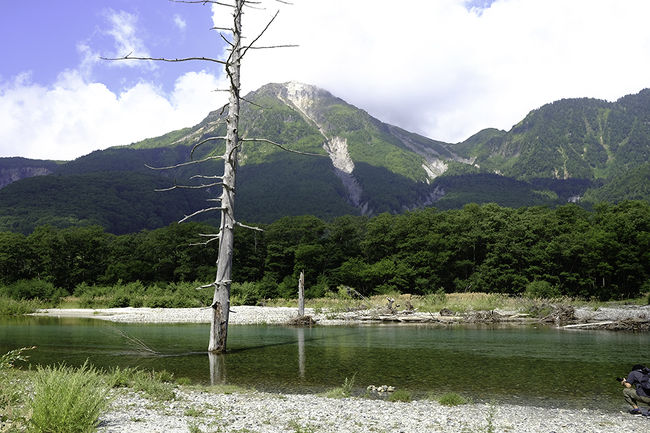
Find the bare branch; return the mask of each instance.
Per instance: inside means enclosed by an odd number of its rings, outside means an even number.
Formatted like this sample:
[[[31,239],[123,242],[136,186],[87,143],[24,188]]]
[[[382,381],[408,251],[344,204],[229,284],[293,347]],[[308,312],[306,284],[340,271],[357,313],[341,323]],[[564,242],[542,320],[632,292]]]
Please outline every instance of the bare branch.
[[[225,208],[221,207],[213,207],[209,208],[205,208],[197,211],[189,215],[185,215],[180,221],[179,219],[179,223],[182,223],[198,215],[209,212],[214,211],[218,211],[225,210]]]
[[[216,286],[216,282],[214,283],[212,283],[200,286],[194,289],[196,290],[200,290],[208,288],[214,287]]]
[[[241,59],[243,58],[250,47],[254,45],[262,36],[267,30],[279,14],[279,10],[278,10],[264,28],[252,42],[244,49],[243,53],[241,53],[240,58]]]
[[[245,225],[239,222],[235,222],[236,225],[241,227],[244,228],[257,231],[263,232],[264,230],[258,227]]]
[[[195,144],[192,148],[190,152],[190,158],[192,158],[194,153],[198,147],[199,147],[207,142],[214,140],[223,139],[225,140],[227,138],[224,136],[220,136],[218,137],[210,137],[203,140]]]
[[[216,176],[198,175],[194,175],[189,178],[189,180],[191,180],[196,178],[205,179],[218,179],[223,180],[223,176]]]
[[[210,183],[212,184],[190,185],[179,185],[177,184],[167,188],[156,189],[153,191],[160,192],[165,192],[174,190],[179,189],[206,189],[210,188],[214,186],[223,186],[223,183]]]
[[[216,156],[211,156],[204,158],[200,160],[190,161],[169,166],[163,167],[153,167],[146,164],[145,163],[145,167],[154,170],[165,170],[178,168],[182,167],[201,163],[206,162],[211,160],[222,159],[226,158],[222,155],[214,155]]]
[[[228,40],[224,34],[220,32],[219,33],[220,37],[229,45],[234,48],[234,44]]]
[[[116,58],[112,58],[100,57],[100,59],[105,60],[113,61],[126,60],[146,60],[151,61],[174,62],[179,62],[192,61],[196,60],[213,62],[225,65],[228,63],[226,61],[205,57],[199,57],[177,58],[173,59],[167,58],[140,57],[135,57],[128,54],[125,56]]]
[[[261,109],[265,109],[267,107],[264,107],[243,97],[240,97],[240,101],[241,100],[248,103]]]
[[[285,44],[283,45],[263,46],[260,47],[248,46],[243,47],[243,48],[256,50],[263,49],[267,49],[286,48],[299,47],[299,45],[295,44]]]
[[[240,138],[240,141],[245,142],[262,142],[266,143],[271,144],[285,151],[289,152],[303,155],[316,156],[326,156],[328,155],[307,152],[303,152],[290,149],[287,148],[281,144],[275,142],[271,140],[262,138]]]
[[[234,8],[235,6],[231,4],[216,1],[212,0],[193,0],[195,1],[189,0],[171,0],[169,1],[178,3],[195,4],[216,4],[222,6],[230,7]]]

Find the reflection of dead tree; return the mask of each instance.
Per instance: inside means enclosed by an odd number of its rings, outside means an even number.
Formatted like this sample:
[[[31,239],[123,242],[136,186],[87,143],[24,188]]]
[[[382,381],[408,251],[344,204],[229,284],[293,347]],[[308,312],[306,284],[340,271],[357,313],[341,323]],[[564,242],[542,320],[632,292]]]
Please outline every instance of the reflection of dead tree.
[[[127,343],[137,351],[146,353],[152,355],[162,355],[162,353],[155,350],[151,348],[145,343],[141,340],[136,337],[129,335],[125,332],[119,329],[114,328],[114,331],[127,341]]]
[[[242,60],[250,50],[288,47],[293,45],[256,46],[256,44],[279,14],[277,12],[255,38],[248,44],[243,43],[242,18],[245,8],[260,9],[261,0],[232,0],[223,2],[212,0],[175,0],[180,3],[207,4],[222,6],[232,11],[232,25],[228,27],[214,27],[228,46],[228,56],[225,60],[205,57],[167,58],[136,57],[129,54],[120,58],[107,60],[140,60],[172,62],[205,61],[223,65],[230,84],[228,104],[221,108],[221,115],[226,111],[226,136],[209,137],[195,144],[191,151],[191,157],[197,149],[205,144],[225,141],[225,150],[223,154],[211,154],[204,158],[157,169],[172,169],[190,166],[213,160],[223,160],[224,164],[223,174],[219,176],[194,175],[191,179],[199,179],[202,183],[198,185],[175,185],[164,190],[177,189],[206,189],[214,187],[221,187],[221,194],[217,197],[208,200],[219,204],[196,211],[184,217],[180,222],[208,212],[219,211],[221,215],[220,227],[217,233],[200,235],[207,238],[202,244],[207,244],[214,241],[219,242],[216,281],[201,288],[214,288],[210,334],[208,352],[224,352],[226,347],[230,302],[234,230],[235,226],[256,230],[261,229],[244,225],[236,220],[234,215],[235,181],[238,153],[243,142],[263,142],[279,147],[284,150],[289,150],[281,144],[262,138],[242,138],[239,134],[240,105],[242,101],[247,102],[241,95],[240,68]],[[288,3],[283,0],[274,0],[279,3]]]

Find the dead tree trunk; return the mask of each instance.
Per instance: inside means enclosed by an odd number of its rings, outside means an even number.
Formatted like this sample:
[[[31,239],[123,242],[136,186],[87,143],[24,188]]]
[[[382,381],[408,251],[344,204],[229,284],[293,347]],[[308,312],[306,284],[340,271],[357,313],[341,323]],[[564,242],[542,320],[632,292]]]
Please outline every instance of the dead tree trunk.
[[[239,93],[240,85],[241,27],[241,17],[245,0],[236,0],[236,5],[233,15],[233,36],[231,54],[226,64],[226,72],[230,80],[230,94],[228,107],[226,143],[224,157],[224,169],[222,181],[221,208],[221,219],[218,260],[216,278],[214,284],[215,288],[212,305],[212,316],[208,352],[224,352],[226,348],[230,302],[234,230],[236,222],[234,216],[234,201],[236,180],[237,158],[239,143],[238,129],[239,125],[240,97]]]
[[[204,61],[213,62],[224,65],[229,82],[229,94],[226,136],[210,137],[195,144],[189,156],[199,147],[207,142],[225,140],[225,150],[223,155],[211,155],[199,160],[185,162],[166,167],[148,167],[157,170],[168,170],[220,159],[224,161],[223,176],[211,176],[195,175],[190,179],[217,179],[222,181],[212,181],[198,185],[176,185],[156,191],[164,191],[179,189],[206,189],[218,186],[222,187],[221,196],[207,201],[221,202],[219,206],[204,208],[184,217],[178,222],[183,222],[200,214],[217,210],[221,212],[220,231],[216,234],[201,234],[211,239],[199,244],[204,245],[215,240],[219,242],[216,277],[214,283],[201,287],[205,288],[214,287],[213,301],[211,305],[212,313],[208,351],[212,353],[221,353],[226,351],[226,347],[230,304],[230,295],[232,268],[234,229],[236,225],[250,229],[261,230],[255,227],[250,227],[237,222],[234,216],[234,207],[237,161],[240,144],[244,142],[265,142],[276,146],[286,151],[308,155],[324,155],[293,151],[280,144],[263,138],[243,138],[239,136],[239,126],[241,95],[240,71],[241,61],[249,49],[293,47],[295,45],[278,45],[263,47],[254,46],[276,18],[279,10],[271,19],[261,33],[249,43],[242,45],[242,17],[244,8],[259,9],[259,1],[245,0],[235,0],[231,3],[211,0],[172,0],[180,3],[207,4],[219,5],[233,10],[233,27],[223,28],[215,27],[214,30],[222,30],[233,35],[229,38],[221,32],[221,37],[229,46],[229,57],[225,60],[204,57],[168,58],[136,57],[129,54],[119,58],[101,58],[107,60],[141,60],[171,62]],[[279,3],[287,3],[283,0],[274,0]]]
[[[298,317],[303,317],[304,315],[304,271],[301,271],[299,279],[298,294]]]

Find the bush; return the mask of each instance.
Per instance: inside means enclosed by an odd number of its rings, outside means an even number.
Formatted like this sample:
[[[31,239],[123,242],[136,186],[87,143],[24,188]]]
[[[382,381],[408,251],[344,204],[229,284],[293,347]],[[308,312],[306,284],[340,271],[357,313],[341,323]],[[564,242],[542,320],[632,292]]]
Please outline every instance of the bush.
[[[62,290],[57,290],[52,283],[38,279],[34,279],[30,280],[20,280],[4,288],[6,296],[16,300],[25,300],[38,299],[43,300],[56,301],[65,294]]]
[[[6,297],[0,296],[0,316],[12,316],[28,314],[46,306],[38,300],[19,300],[11,299]]]
[[[173,374],[163,370],[158,372],[142,370],[128,367],[123,369],[116,367],[109,371],[108,383],[112,388],[130,387],[137,391],[145,392],[151,399],[166,401],[172,400],[176,397],[171,383],[174,379]]]
[[[231,301],[232,305],[256,305],[260,298],[258,287],[256,283],[247,282],[245,283],[232,283],[231,288]]]
[[[552,299],[559,298],[561,294],[558,288],[550,283],[546,281],[535,280],[535,281],[528,283],[525,290],[524,295],[525,296],[532,299]]]
[[[447,393],[437,398],[438,402],[442,405],[447,406],[456,406],[466,404],[468,403],[468,400],[462,396],[456,393]]]
[[[350,380],[346,377],[342,386],[327,391],[324,395],[329,398],[346,398],[350,396],[354,385],[356,373]]]
[[[32,415],[30,422],[33,431],[52,433],[70,433],[94,431],[98,423],[99,414],[107,407],[109,401],[107,397],[108,388],[102,377],[94,368],[85,364],[79,368],[74,368],[63,366],[47,367],[43,368],[39,367],[34,378],[34,396],[31,402]]]
[[[401,390],[397,390],[390,394],[389,393],[388,401],[395,402],[410,402],[412,401],[412,397],[410,392],[409,391]]]

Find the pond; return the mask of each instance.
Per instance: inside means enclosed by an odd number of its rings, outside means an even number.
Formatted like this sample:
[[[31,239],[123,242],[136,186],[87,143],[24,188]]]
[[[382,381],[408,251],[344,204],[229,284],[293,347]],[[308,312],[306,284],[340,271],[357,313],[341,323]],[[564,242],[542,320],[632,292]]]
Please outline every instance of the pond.
[[[187,377],[195,383],[224,383],[240,385],[266,391],[312,393],[342,385],[345,379],[354,377],[357,393],[362,393],[366,386],[386,384],[411,391],[416,398],[432,393],[456,392],[477,401],[528,404],[557,407],[624,408],[620,386],[613,378],[626,375],[632,364],[647,362],[650,333],[617,333],[602,331],[571,331],[542,327],[497,327],[369,326],[297,328],[277,326],[254,326],[232,325],[229,330],[229,353],[208,357],[206,350],[209,329],[207,325],[118,324],[89,319],[21,317],[17,318],[0,318],[0,353],[23,346],[38,346],[30,355],[31,364],[65,363],[69,365],[81,365],[87,360],[96,367],[127,366],[170,371],[177,377]],[[159,353],[149,353],[144,346]]]

